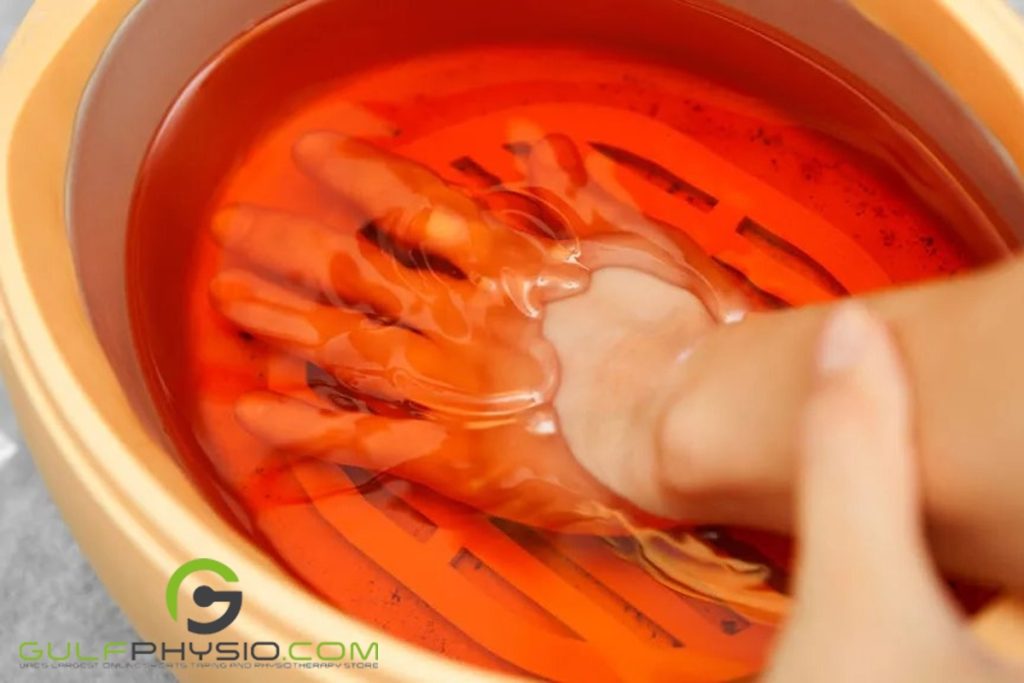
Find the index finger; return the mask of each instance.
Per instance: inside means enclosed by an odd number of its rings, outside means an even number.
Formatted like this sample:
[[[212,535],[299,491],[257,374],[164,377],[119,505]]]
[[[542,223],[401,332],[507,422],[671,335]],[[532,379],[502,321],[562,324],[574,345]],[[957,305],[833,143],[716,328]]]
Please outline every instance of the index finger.
[[[424,250],[425,254],[447,260],[467,275],[495,273],[500,267],[498,262],[511,263],[524,256],[524,240],[490,218],[472,198],[451,186],[429,169],[417,163],[363,141],[334,132],[315,132],[303,136],[295,145],[294,156],[298,165],[311,177],[354,206],[391,236],[399,247]]]

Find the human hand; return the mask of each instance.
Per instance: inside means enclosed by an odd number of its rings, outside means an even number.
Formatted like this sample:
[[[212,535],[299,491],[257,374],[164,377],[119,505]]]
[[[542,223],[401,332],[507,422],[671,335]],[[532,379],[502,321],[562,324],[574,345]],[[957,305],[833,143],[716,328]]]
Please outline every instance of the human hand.
[[[964,276],[912,287],[889,290],[861,299],[874,312],[887,321],[905,354],[910,382],[918,402],[918,433],[926,517],[935,555],[942,569],[956,576],[1024,590],[1024,536],[1006,533],[1007,527],[1024,522],[1024,497],[1019,496],[1019,482],[1024,480],[1024,421],[1019,419],[1020,387],[1024,385],[1024,357],[1019,353],[1024,323],[1015,313],[1024,287],[1024,260],[1016,259]],[[833,306],[815,306],[749,316],[738,324],[720,326],[700,340],[674,378],[670,396],[661,402],[649,457],[634,466],[650,475],[621,494],[663,517],[790,531],[793,527],[798,423],[812,385],[809,364],[817,334]]]
[[[830,318],[817,350],[812,395],[802,421],[799,458],[798,529],[800,549],[794,606],[765,683],[795,683],[820,680],[881,683],[1008,682],[1024,680],[1024,671],[992,658],[971,636],[936,573],[924,536],[918,458],[915,454],[911,397],[900,358],[884,326],[859,305],[847,303]]]
[[[552,175],[571,169],[581,179],[570,153],[555,160],[550,151],[572,152],[562,141],[541,142],[524,157],[532,178],[550,180],[553,192],[566,190],[568,224],[541,235],[508,219],[530,196],[503,191],[472,193],[442,180],[427,168],[363,142],[337,134],[317,133],[304,136],[295,146],[296,165],[335,199],[337,206],[329,215],[311,218],[255,206],[236,206],[217,215],[212,230],[226,252],[225,266],[210,286],[214,304],[227,320],[286,356],[302,359],[335,382],[334,390],[353,399],[347,406],[310,402],[307,392],[260,391],[246,395],[237,403],[236,416],[247,430],[282,451],[390,473],[417,482],[497,516],[564,531],[609,531],[658,522],[615,496],[576,461],[563,440],[550,404],[558,379],[556,351],[539,332],[545,308],[552,301],[580,291],[589,279],[588,257],[641,256],[664,277],[681,281],[679,242],[634,219],[632,233],[615,229],[602,212],[617,206],[607,196],[583,206],[573,184],[558,186]],[[342,410],[361,401],[367,411]]]

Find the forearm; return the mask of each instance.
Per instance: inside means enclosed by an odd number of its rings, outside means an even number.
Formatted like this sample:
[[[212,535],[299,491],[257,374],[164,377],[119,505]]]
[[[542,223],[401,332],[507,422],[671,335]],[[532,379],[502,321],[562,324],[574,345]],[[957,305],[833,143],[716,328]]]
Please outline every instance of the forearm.
[[[868,304],[888,322],[906,358],[915,397],[926,501],[940,556],[951,570],[1024,584],[1024,478],[1024,263],[1017,262],[965,278],[871,296]],[[656,506],[665,512],[713,521],[785,527],[789,524],[795,435],[810,384],[810,360],[827,308],[819,307],[758,316],[710,335],[688,360],[678,388],[665,406],[660,439],[660,460],[666,485]]]

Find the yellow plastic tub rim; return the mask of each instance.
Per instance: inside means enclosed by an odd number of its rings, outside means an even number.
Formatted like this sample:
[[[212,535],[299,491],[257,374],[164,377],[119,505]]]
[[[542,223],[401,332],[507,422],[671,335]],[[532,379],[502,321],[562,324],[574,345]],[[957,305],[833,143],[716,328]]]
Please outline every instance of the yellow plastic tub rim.
[[[85,87],[117,29],[140,0],[37,0],[4,58],[0,72],[0,336],[2,369],[26,438],[49,489],[98,575],[145,640],[181,642],[184,628],[168,618],[164,588],[175,568],[196,557],[215,557],[243,577],[246,601],[240,617],[216,640],[249,641],[378,641],[383,668],[367,673],[345,672],[354,679],[451,681],[508,680],[421,650],[347,617],[312,594],[217,515],[197,491],[163,443],[157,440],[139,417],[92,325],[81,293],[65,218],[65,184],[70,164],[75,120]],[[932,69],[1000,143],[1020,170],[1024,167],[1024,28],[1002,0],[849,0],[846,6],[890,33]],[[974,628],[994,647],[1024,660],[1024,605],[1004,598],[977,617]],[[179,672],[191,680],[274,677],[274,670],[189,669]],[[781,0],[769,11],[757,0],[724,1],[731,10],[791,14],[807,4],[794,0]],[[312,680],[338,678],[337,670],[293,669],[287,675]],[[176,0],[197,13],[206,12],[208,0]]]

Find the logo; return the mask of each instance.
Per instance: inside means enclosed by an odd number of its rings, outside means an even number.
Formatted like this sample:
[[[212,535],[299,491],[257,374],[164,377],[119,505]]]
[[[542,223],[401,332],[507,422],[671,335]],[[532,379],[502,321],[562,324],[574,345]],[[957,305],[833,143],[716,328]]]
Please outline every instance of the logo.
[[[221,616],[211,622],[204,622],[188,619],[187,624],[188,631],[195,634],[208,635],[218,633],[232,624],[239,615],[242,604],[242,594],[241,590],[229,591],[218,591],[205,584],[197,587],[192,594],[193,602],[200,607],[210,607],[217,603],[225,603],[227,607]],[[198,558],[185,563],[172,574],[166,586],[166,606],[171,618],[177,621],[178,613],[178,595],[181,585],[187,577],[196,572],[213,572],[226,582],[237,583],[239,579],[233,570],[221,562],[207,558]]]
[[[22,641],[18,648],[19,668],[24,669],[70,670],[80,675],[83,671],[97,669],[128,670],[154,668],[165,669],[230,670],[274,669],[279,670],[306,669],[375,670],[381,667],[378,641],[346,639],[335,636],[329,639],[282,642],[267,640],[220,641],[208,639],[165,641],[106,642],[91,646],[79,641]],[[239,616],[242,604],[242,590],[217,590],[203,583],[191,593],[194,605],[204,608],[224,604],[222,614],[211,621],[186,620],[188,632],[205,636],[218,633],[229,627]],[[193,574],[203,572],[215,574],[224,582],[231,584],[239,582],[236,572],[221,562],[207,558],[198,558],[185,563],[172,574],[166,585],[166,608],[171,618],[178,622],[179,594],[183,582]]]

